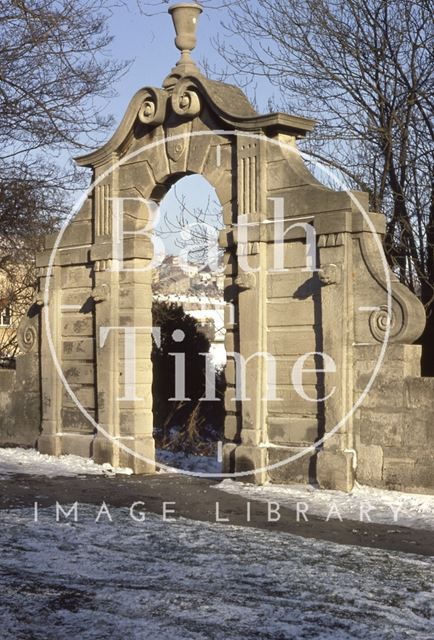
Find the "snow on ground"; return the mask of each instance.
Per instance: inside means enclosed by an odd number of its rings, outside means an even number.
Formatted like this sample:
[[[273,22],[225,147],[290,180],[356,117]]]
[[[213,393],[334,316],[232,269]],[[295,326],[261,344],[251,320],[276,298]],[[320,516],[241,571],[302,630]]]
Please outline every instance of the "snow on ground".
[[[252,500],[277,502],[280,506],[296,510],[298,502],[300,511],[304,509],[304,502],[307,506],[306,518],[311,514],[326,518],[339,518],[367,522],[369,517],[372,522],[410,527],[421,529],[434,530],[434,495],[424,495],[385,490],[356,485],[351,493],[318,489],[309,485],[273,485],[257,486],[226,479],[215,487],[229,493],[235,493]]]
[[[310,514],[322,517],[349,519],[357,521],[361,520],[387,524],[434,530],[434,495],[422,495],[377,489],[356,485],[353,491],[349,494],[337,491],[321,490],[309,485],[267,485],[261,487],[226,479],[215,488],[231,493],[236,493],[248,499],[277,502],[280,506],[297,510],[297,502],[301,511],[305,509],[303,502],[307,505],[307,518]],[[58,457],[42,454],[33,449],[11,448],[0,448],[0,477],[13,474],[42,475],[47,477],[89,475],[114,476],[118,474],[131,474],[133,470],[126,468],[114,468],[109,464],[98,465],[93,460],[71,455],[66,455]],[[176,453],[159,449],[157,453],[157,460],[175,471],[179,469],[197,473],[221,473],[221,465],[216,456],[209,457]]]
[[[118,474],[131,475],[133,470],[126,468],[115,468],[107,463],[101,465],[97,464],[91,459],[87,459],[73,455],[65,455],[58,457],[42,454],[33,449],[13,448],[0,448],[0,477],[13,474],[42,475],[47,477],[66,476],[89,475],[98,475],[113,476]]]
[[[428,640],[434,638],[434,559],[372,549],[344,546],[261,530],[188,521],[163,522],[162,517],[147,513],[144,523],[132,521],[128,509],[110,509],[112,523],[104,516],[96,523],[97,506],[81,505],[77,521],[55,521],[54,507],[40,510],[38,523],[33,522],[33,511],[28,509],[0,511],[0,624],[2,640],[78,638],[82,640],[123,640],[127,637],[133,640],[265,640],[310,639],[333,640]]]
[[[0,476],[15,474],[42,475],[47,477],[89,475],[99,475],[114,476],[119,474],[130,475],[134,472],[128,468],[115,468],[107,463],[101,465],[97,464],[92,460],[73,455],[65,455],[58,457],[42,454],[33,449],[15,448],[0,448]],[[198,473],[221,473],[221,463],[217,461],[217,457],[212,457],[192,455],[186,455],[181,452],[174,453],[166,450],[158,450],[157,451],[157,460],[175,471],[181,469]]]
[[[221,473],[221,462],[217,461],[217,456],[202,456],[186,454],[182,452],[174,452],[162,449],[157,449],[156,454],[156,460],[161,463],[171,468],[176,471],[180,469],[197,473]]]

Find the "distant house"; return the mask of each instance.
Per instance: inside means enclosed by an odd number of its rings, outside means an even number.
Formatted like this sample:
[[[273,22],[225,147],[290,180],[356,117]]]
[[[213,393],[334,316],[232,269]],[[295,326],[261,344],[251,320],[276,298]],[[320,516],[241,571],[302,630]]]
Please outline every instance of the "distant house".
[[[196,319],[203,332],[211,342],[211,352],[216,367],[222,367],[226,361],[226,354],[224,346],[225,329],[224,324],[224,311],[225,303],[223,298],[224,276],[220,271],[215,273],[207,266],[200,269],[197,265],[183,264],[177,256],[167,256],[159,268],[153,273],[153,292],[156,299],[180,305],[186,313]]]
[[[154,290],[159,293],[168,295],[175,294],[186,291],[190,288],[190,277],[181,270],[177,268],[173,268],[169,269],[165,268],[160,273],[158,279],[154,279]]]
[[[5,300],[0,300],[0,328],[10,328],[12,321],[12,310],[10,304]]]
[[[18,347],[16,339],[17,330],[22,318],[32,303],[34,295],[34,290],[27,266],[18,265],[12,265],[8,272],[0,271],[0,360],[9,359],[15,357],[18,352]]]
[[[208,265],[201,268],[196,264],[186,263],[178,256],[174,256],[168,255],[164,260],[160,267],[153,272],[153,288],[155,294],[170,295],[178,294],[185,295],[206,296],[210,298],[221,298],[224,285],[224,276],[219,272],[212,272]]]
[[[0,367],[4,358],[7,358],[13,355],[13,351],[10,347],[16,331],[15,322],[16,316],[14,316],[11,303],[9,297],[4,297],[4,294],[0,299]]]

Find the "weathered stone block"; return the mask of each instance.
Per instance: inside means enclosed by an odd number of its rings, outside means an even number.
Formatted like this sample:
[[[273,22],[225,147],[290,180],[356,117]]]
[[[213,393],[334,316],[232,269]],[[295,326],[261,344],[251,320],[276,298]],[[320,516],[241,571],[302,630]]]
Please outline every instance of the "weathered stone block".
[[[378,376],[370,388],[368,386],[369,376],[360,376],[358,383],[359,388],[355,396],[356,400],[366,388],[367,392],[363,400],[362,406],[367,409],[377,410],[381,410],[381,412],[388,413],[388,409],[399,410],[404,409],[404,398],[402,381],[396,380],[395,384],[387,378],[383,376]]]
[[[119,424],[122,435],[140,437],[149,437],[152,435],[153,427],[152,404],[152,397],[148,397],[148,401],[143,404],[140,408],[140,413],[134,410],[134,406],[128,409],[124,407],[125,403],[121,403],[119,411]]]
[[[93,338],[80,338],[75,340],[69,339],[63,340],[62,347],[62,355],[65,360],[81,360],[94,361],[94,355],[95,343]]]
[[[85,200],[76,216],[75,216],[74,220],[79,222],[88,221],[92,221],[93,205],[93,194]]]
[[[355,428],[359,430],[361,444],[368,445],[376,444],[384,446],[401,446],[404,438],[404,430],[403,413],[391,410],[367,409],[363,406],[355,423]]]
[[[411,491],[423,493],[432,493],[434,484],[434,455],[428,455],[424,452],[416,458],[416,463],[413,471],[412,482],[410,487]]]
[[[416,462],[414,458],[406,457],[404,451],[402,457],[390,457],[387,448],[384,453],[383,477],[384,483],[387,488],[401,490],[405,487],[409,487],[414,486],[414,471]]]
[[[92,458],[94,437],[93,435],[75,434],[62,434],[61,439],[61,449],[62,455],[76,455],[85,458]]]
[[[95,389],[93,386],[75,385],[71,389],[75,395],[80,405],[87,410],[91,409],[95,409]],[[63,390],[63,407],[77,407],[74,401],[71,397],[66,389]]]
[[[312,299],[302,300],[290,300],[284,299],[279,302],[272,302],[267,304],[268,323],[270,327],[287,327],[289,323],[293,326],[311,326],[315,324],[315,306]]]
[[[383,478],[383,459],[384,459],[382,447],[375,444],[367,445],[359,444],[357,447],[357,462],[356,477],[358,482],[370,486],[381,486]]]
[[[89,337],[93,336],[94,329],[93,324],[93,317],[91,314],[69,315],[65,314],[62,319],[61,333],[63,337]]]
[[[73,364],[69,363],[63,368],[63,373],[67,381],[70,385],[83,384],[92,384],[95,380],[95,368],[93,363],[88,363],[78,362]]]
[[[239,334],[238,330],[227,329],[225,336],[225,348],[227,352],[239,352]]]
[[[93,303],[91,296],[91,289],[87,288],[82,288],[78,289],[67,289],[62,292],[62,306],[66,307],[70,307],[70,309],[64,309],[65,312],[73,311],[78,314],[82,309],[81,313],[91,310]],[[71,307],[75,307],[75,309],[71,309]]]
[[[241,409],[241,401],[236,398],[241,398],[239,390],[237,393],[236,387],[227,386],[225,393],[225,410],[232,413],[237,412],[239,413]]]
[[[119,446],[119,466],[131,468],[135,474],[146,474],[155,473],[156,468],[155,463],[155,446],[154,439],[152,437],[137,437],[132,440],[120,438],[117,442],[121,445],[125,445],[125,449]]]
[[[134,192],[136,187],[140,184],[140,193],[146,195],[141,197],[149,197],[156,183],[148,162],[142,159],[134,158],[132,161],[121,165],[119,169],[119,190],[123,192],[132,190]],[[135,197],[140,197],[140,194],[136,190]],[[127,197],[126,194],[122,193],[121,197]]]
[[[130,309],[150,309],[152,304],[152,299],[150,289],[148,285],[142,285],[137,284],[133,285],[124,285],[119,288],[119,300],[121,310]]]
[[[66,289],[73,288],[85,288],[92,289],[92,270],[83,266],[70,266],[67,268],[62,268],[61,273],[62,288]]]
[[[77,246],[77,247],[66,248],[62,248],[57,252],[54,264],[58,264],[64,267],[71,265],[88,265],[90,259],[90,255],[91,247],[81,247]]]
[[[316,350],[317,337],[314,328],[308,329],[302,327],[299,329],[289,327],[282,331],[274,330],[270,330],[268,337],[268,352],[276,356],[290,355],[297,356],[315,352]]]
[[[268,188],[270,191],[274,191],[283,189],[289,185],[294,186],[304,186],[306,179],[306,175],[297,173],[297,172],[294,168],[293,163],[287,160],[279,160],[281,161],[270,162],[267,167],[268,183]]]
[[[316,484],[316,464],[317,456],[316,452],[306,451],[300,447],[287,447],[283,448],[275,447],[268,447],[268,476],[271,482],[279,484],[300,483],[309,484]]]
[[[354,476],[353,461],[351,453],[345,453],[341,451],[335,451],[323,449],[318,453],[317,468],[317,477],[320,487],[324,489],[332,489],[347,492],[352,490],[354,482]]]
[[[318,436],[318,422],[316,418],[294,418],[289,415],[286,417],[275,417],[269,416],[268,421],[268,436],[271,443],[288,445],[293,444],[313,444]]]
[[[71,405],[66,407],[62,408],[61,413],[62,427],[62,431],[68,432],[79,433],[92,434],[94,430],[94,426],[92,424],[85,416],[78,407]],[[95,414],[94,410],[86,408],[86,411],[95,419]]]
[[[40,398],[38,393],[28,391],[26,394],[21,391],[14,390],[10,391],[0,392],[0,445],[34,447],[40,433]]]
[[[66,229],[62,237],[60,245],[62,247],[89,245],[92,243],[92,226],[90,221],[73,221]]]
[[[402,379],[409,377],[416,377],[420,376],[420,369],[421,349],[420,345],[411,345],[391,343],[389,341],[385,356],[381,364],[380,372],[384,375],[400,375]],[[381,344],[371,344],[369,345],[354,345],[355,361],[355,370],[359,373],[371,373],[379,359],[381,350]]]
[[[9,392],[13,389],[15,382],[16,378],[16,374],[15,370],[9,369],[0,369],[0,392]]]
[[[300,356],[291,355],[293,356],[283,356],[275,357],[276,375],[276,382],[278,386],[283,386],[292,385],[292,375],[296,364]],[[322,383],[324,375],[320,372],[317,371],[323,367],[322,362],[315,362],[315,356],[310,356],[305,358],[302,370],[302,385],[314,386]]]
[[[304,391],[309,398],[313,398],[311,402],[300,396],[293,387],[275,387],[276,400],[268,400],[268,410],[270,414],[302,415],[307,416],[316,415],[318,411],[318,389],[314,386],[304,385]]]
[[[423,377],[419,378],[409,378],[405,380],[405,399],[407,407],[423,412],[429,411],[434,419],[434,378],[428,378]]]
[[[423,452],[431,450],[434,454],[434,411],[431,413],[416,410],[407,412],[403,418],[403,434],[402,443],[404,451],[409,449],[416,450]]]
[[[264,484],[267,478],[265,467],[267,466],[267,449],[263,447],[230,444],[226,443],[223,448],[223,458],[224,456],[223,467],[224,473],[237,473],[235,478],[243,482],[250,482],[256,484]],[[258,470],[257,474],[254,470]]]
[[[61,455],[62,451],[61,444],[61,435],[51,432],[46,428],[48,426],[44,424],[44,428],[42,434],[38,437],[37,448],[40,453],[50,455],[57,456]]]
[[[37,351],[25,354],[22,354],[16,357],[16,379],[15,388],[20,391],[39,393],[40,386],[39,375],[39,359]]]
[[[314,277],[309,273],[303,272],[299,269],[292,269],[282,273],[269,273],[267,280],[267,294],[269,298],[290,298],[306,299],[319,292],[320,287],[320,283],[318,279]]]
[[[226,440],[239,441],[240,437],[241,427],[241,417],[238,415],[226,415],[224,423],[224,436]]]
[[[279,257],[283,255],[283,269],[293,269],[299,271],[307,279],[313,275],[311,272],[305,270],[311,266],[307,256],[309,248],[305,240],[294,240],[283,243],[283,245],[277,245],[277,251],[275,245],[271,244],[267,247],[267,259],[268,271],[270,275],[280,273],[274,269],[282,267]],[[283,276],[285,272],[279,274]]]

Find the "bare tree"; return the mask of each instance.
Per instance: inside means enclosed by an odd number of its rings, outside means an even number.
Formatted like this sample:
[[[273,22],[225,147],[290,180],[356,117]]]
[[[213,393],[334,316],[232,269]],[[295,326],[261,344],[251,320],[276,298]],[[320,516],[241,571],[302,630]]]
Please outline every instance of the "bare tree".
[[[0,357],[13,357],[17,350],[16,333],[21,317],[32,304],[36,277],[34,262],[35,252],[41,249],[44,234],[52,232],[61,216],[64,203],[64,197],[61,189],[57,188],[52,182],[54,174],[57,182],[60,173],[56,167],[40,165],[39,171],[35,173],[23,163],[5,168],[0,185],[0,313],[4,313],[5,309],[11,311],[8,328],[0,331]]]
[[[319,124],[305,144],[305,149],[318,159],[326,161],[336,168],[348,187],[369,192],[371,209],[384,213],[387,218],[386,251],[391,264],[399,276],[421,299],[427,311],[427,325],[423,338],[423,370],[426,375],[434,375],[434,254],[433,117],[433,3],[429,0],[240,0],[236,0],[226,9],[225,34],[214,44],[240,83],[263,80],[275,86],[277,97],[269,106],[313,117]]]
[[[110,3],[99,0],[0,0],[0,75],[1,81],[0,104],[0,129],[1,157],[3,161],[18,154],[22,157],[33,150],[64,147],[70,148],[90,141],[83,139],[83,135],[94,136],[94,141],[101,140],[100,129],[111,124],[111,119],[101,117],[94,101],[96,96],[108,98],[113,94],[113,81],[125,67],[124,63],[112,62],[107,56],[107,49],[112,39],[107,30]]]
[[[44,234],[54,230],[68,205],[70,194],[86,177],[67,164],[66,157],[74,149],[91,146],[100,141],[112,124],[110,116],[102,119],[96,98],[109,98],[113,93],[113,83],[126,68],[125,63],[111,60],[108,56],[108,48],[112,39],[108,32],[107,22],[111,12],[110,3],[100,0],[0,0],[0,307],[12,303],[15,310],[21,309],[31,297],[34,279],[33,258]],[[8,345],[0,344],[0,354],[14,355],[16,344],[13,332],[8,332]]]
[[[176,248],[185,256],[186,260],[196,264],[206,266],[210,261],[214,271],[218,271],[222,264],[223,256],[223,251],[218,245],[219,230],[223,228],[223,217],[221,204],[219,203],[216,195],[208,195],[205,203],[201,206],[191,206],[182,186],[180,190],[176,184],[172,187],[177,205],[176,216],[166,211],[160,225],[156,230],[157,234],[163,241],[167,239],[172,240]]]

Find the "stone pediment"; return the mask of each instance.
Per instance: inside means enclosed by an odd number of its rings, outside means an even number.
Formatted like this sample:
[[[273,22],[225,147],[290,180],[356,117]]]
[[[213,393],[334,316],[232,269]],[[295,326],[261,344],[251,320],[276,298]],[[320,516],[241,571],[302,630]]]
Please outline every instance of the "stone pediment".
[[[181,52],[181,58],[163,82],[162,88],[146,87],[141,89],[134,95],[118,128],[109,141],[96,151],[76,158],[76,162],[81,166],[91,167],[100,166],[122,155],[122,151],[135,134],[142,135],[144,127],[146,133],[159,126],[167,129],[183,122],[187,122],[199,117],[205,110],[212,115],[216,129],[231,130],[260,133],[271,136],[281,133],[297,138],[301,137],[313,129],[315,122],[310,119],[278,112],[262,115],[258,114],[242,91],[238,87],[225,83],[208,79],[200,71],[191,57],[191,52],[196,43],[196,30],[198,17],[202,11],[201,6],[181,3],[170,8],[177,36],[174,43]]]
[[[315,122],[310,119],[279,112],[262,115],[258,114],[242,91],[237,87],[229,84],[210,80],[198,72],[176,78],[172,77],[175,82],[167,89],[150,87],[142,88],[134,95],[118,128],[109,141],[96,151],[76,158],[76,162],[81,166],[90,167],[101,164],[110,159],[113,154],[117,154],[139,123],[150,129],[161,125],[165,125],[174,114],[185,121],[197,118],[205,107],[214,115],[219,126],[223,129],[262,133],[269,135],[280,133],[300,138],[313,129]]]

